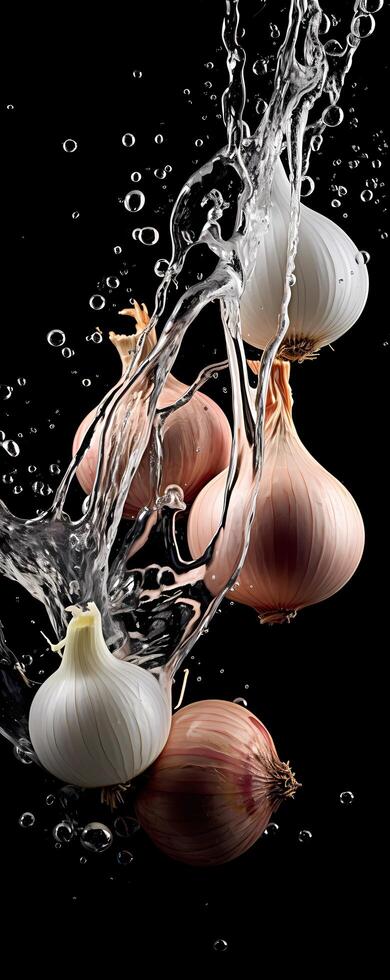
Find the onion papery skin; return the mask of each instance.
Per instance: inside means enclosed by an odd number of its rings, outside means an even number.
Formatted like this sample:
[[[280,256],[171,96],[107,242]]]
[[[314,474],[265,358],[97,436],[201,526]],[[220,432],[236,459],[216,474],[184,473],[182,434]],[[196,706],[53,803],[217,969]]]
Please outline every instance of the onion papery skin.
[[[364,524],[359,510],[349,491],[314,459],[300,441],[292,419],[292,398],[289,383],[290,364],[280,360],[273,364],[266,408],[264,464],[259,489],[248,551],[236,583],[226,596],[256,609],[262,622],[282,622],[290,619],[301,608],[325,600],[344,586],[354,573],[360,561],[364,546]],[[188,523],[188,542],[193,558],[201,555],[218,526],[222,510],[226,476],[226,471],[213,479],[201,492],[192,506]],[[210,590],[217,595],[226,580],[226,567],[230,567],[229,553],[234,546],[232,535],[223,538],[213,568],[215,578],[207,583]]]
[[[311,356],[323,346],[331,344],[352,327],[359,317],[366,303],[369,284],[367,269],[364,263],[355,261],[360,252],[351,239],[335,222],[302,204],[298,248],[295,264],[296,281],[292,288],[289,310],[290,324],[279,353],[290,360],[301,360]],[[241,319],[243,339],[255,347],[264,349],[274,336],[283,295],[290,203],[290,185],[282,164],[278,160],[273,181],[270,226],[259,246],[254,271],[247,284],[241,300]]]
[[[168,416],[164,425],[163,456],[162,476],[160,486],[163,494],[168,485],[177,485],[182,488],[185,502],[190,504],[203,486],[216,474],[225,468],[229,462],[231,446],[231,431],[229,423],[221,408],[210,398],[202,392],[196,392],[188,403]],[[130,519],[135,517],[141,508],[154,503],[150,473],[150,456],[152,449],[152,440],[150,440],[130,487],[123,511],[123,517]],[[77,469],[77,477],[85,493],[91,494],[97,468],[100,428],[99,425],[92,438],[90,446]],[[158,401],[158,408],[166,408],[183,396],[188,387],[170,374]],[[110,338],[121,355],[123,371],[127,369],[130,358],[127,352],[134,346],[139,337],[110,334]],[[96,410],[92,410],[78,427],[73,444],[73,455],[77,452],[89,426],[94,420]],[[146,311],[142,321],[138,319],[137,326],[144,329],[149,319]],[[121,416],[125,413],[127,406],[125,398],[120,407]],[[129,400],[134,396],[130,389]],[[136,303],[136,311],[140,309]]]
[[[193,703],[174,714],[169,738],[163,751],[152,767],[136,784],[135,809],[140,824],[158,848],[171,858],[195,866],[209,866],[223,864],[238,857],[251,847],[261,835],[283,799],[293,795],[298,785],[287,763],[280,762],[271,736],[260,720],[241,705],[221,700],[207,700]]]
[[[100,613],[94,603],[89,603],[90,611],[86,613],[79,611],[68,627],[64,652],[60,666],[40,687],[31,704],[29,719],[30,738],[39,761],[51,773],[64,782],[84,787],[108,787],[126,783],[149,766],[161,751],[169,734],[171,719],[171,700],[170,685],[162,683],[145,669],[137,665],[118,660],[108,650],[102,633]]]

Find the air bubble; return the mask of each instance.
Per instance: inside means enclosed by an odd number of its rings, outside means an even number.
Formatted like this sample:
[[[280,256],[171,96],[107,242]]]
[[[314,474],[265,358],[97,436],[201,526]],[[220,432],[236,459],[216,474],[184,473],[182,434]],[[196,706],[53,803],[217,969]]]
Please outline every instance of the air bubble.
[[[166,170],[161,168],[158,168],[154,170],[154,176],[160,180],[165,179],[166,175]]]
[[[139,230],[139,234],[138,239],[143,245],[151,246],[157,243],[159,239],[159,234],[157,230],[153,227],[148,226]]]
[[[303,843],[308,842],[311,838],[312,840],[312,833],[308,830],[304,830],[299,831],[298,838],[299,842]]]
[[[213,950],[222,952],[227,950],[228,946],[228,944],[226,940],[218,938],[213,944]]]
[[[334,105],[328,107],[324,112],[322,116],[322,122],[327,126],[333,128],[339,125],[342,121],[344,117],[344,113],[340,106]]]
[[[98,330],[93,332],[90,339],[93,343],[98,344],[102,343],[103,337],[101,333]],[[119,280],[117,280],[117,284],[119,287]]]
[[[66,821],[62,821],[56,825],[53,830],[53,836],[56,841],[61,844],[65,843],[69,843],[72,839],[74,834],[72,824]]]
[[[132,837],[135,833],[139,831],[140,825],[135,818],[124,816],[120,816],[115,819],[114,824],[115,833],[122,838],[128,838]]]
[[[66,347],[62,349],[61,353],[63,357],[68,358],[69,358],[74,355],[75,351],[68,347]]]
[[[2,446],[9,456],[13,457],[17,457],[20,453],[20,448],[18,444],[13,440],[6,440],[1,443]]]
[[[131,178],[132,182],[137,183],[141,181],[142,177],[141,178],[141,173],[137,171],[135,171],[131,173]]]
[[[356,253],[355,258],[355,262],[359,265],[365,265],[369,262],[370,258],[370,253],[366,251],[363,250]]]
[[[35,823],[35,817],[33,813],[29,812],[24,812],[20,817],[18,822],[21,827],[26,828],[31,828]]]
[[[333,38],[326,41],[324,45],[324,49],[328,55],[335,56],[340,56],[343,52],[343,48],[340,42]]]
[[[85,387],[90,387],[92,382],[91,383],[91,379],[87,378],[83,378],[85,379],[82,379],[82,385]]]
[[[64,141],[63,146],[64,151],[68,153],[72,153],[76,150],[78,145],[76,141],[72,139],[68,139]]]
[[[80,215],[79,211],[75,210],[76,211],[72,212],[72,218],[73,220],[77,220],[80,216]]]
[[[61,347],[64,343],[66,338],[64,332],[60,330],[54,330],[50,331],[47,335],[47,340],[50,345],[54,347]]]
[[[280,36],[280,31],[276,24],[270,24],[270,35],[273,40],[278,39]]]
[[[164,139],[163,135],[159,133],[154,138],[155,143],[158,144],[162,144]]]
[[[19,386],[24,387],[26,384],[26,378],[22,377],[19,377],[17,380]]]
[[[311,142],[311,147],[314,151],[318,151],[321,147],[323,142],[323,138],[321,135],[317,135],[312,137]]]
[[[133,77],[136,79],[141,79],[142,77],[142,71],[138,70],[134,70],[133,73]]]
[[[131,133],[125,133],[122,137],[122,144],[127,148],[128,148],[132,147],[135,143],[135,136]]]
[[[371,190],[367,189],[361,192],[360,197],[362,201],[366,203],[372,200],[373,196],[373,192]]]
[[[360,6],[361,10],[365,13],[375,13],[382,9],[384,4],[384,0],[360,0]]]
[[[341,202],[337,199],[333,199],[331,202],[331,206],[335,208],[337,208],[341,206]]]
[[[108,849],[111,845],[113,840],[113,835],[109,828],[105,825],[99,822],[92,822],[85,826],[81,834],[80,839],[81,845],[87,850],[94,853],[102,853]]]
[[[372,15],[367,13],[364,13],[353,18],[351,25],[351,33],[357,38],[361,39],[370,36],[375,29],[375,21]]]
[[[124,199],[124,203],[125,207],[129,212],[134,213],[139,212],[143,207],[145,203],[145,196],[142,191],[135,190],[129,192]]]
[[[122,866],[129,866],[133,861],[133,855],[130,851],[126,850],[120,850],[117,855],[117,862]]]
[[[4,401],[9,399],[11,396],[13,391],[13,387],[8,385],[0,385],[0,399]]]
[[[271,837],[276,835],[279,830],[279,825],[274,822],[270,822],[264,831],[264,836],[268,836]]]
[[[196,147],[200,147],[203,146],[203,140],[199,138],[195,140],[195,145]]]
[[[169,267],[169,260],[164,259],[158,259],[154,266],[154,272],[159,278],[163,278],[167,271]]]
[[[257,76],[261,76],[267,73],[268,65],[267,59],[263,58],[255,61],[252,67],[253,73]]]
[[[103,309],[105,305],[105,299],[101,294],[95,294],[90,297],[89,302],[90,307],[94,310],[98,311]]]
[[[306,197],[312,194],[315,187],[315,183],[313,179],[309,176],[303,176],[301,183],[301,197]]]
[[[339,799],[341,804],[344,805],[350,805],[354,800],[354,794],[350,791],[342,791],[344,792],[340,793]]]

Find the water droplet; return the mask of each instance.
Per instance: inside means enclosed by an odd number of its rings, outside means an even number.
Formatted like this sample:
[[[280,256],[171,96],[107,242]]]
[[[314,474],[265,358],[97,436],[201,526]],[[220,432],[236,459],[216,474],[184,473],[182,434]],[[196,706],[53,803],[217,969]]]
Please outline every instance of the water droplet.
[[[288,278],[288,282],[290,287],[292,288],[295,284],[296,282],[296,278],[295,274],[292,273]]]
[[[144,245],[151,246],[157,243],[159,239],[159,234],[157,230],[153,227],[148,226],[139,230],[138,240]]]
[[[117,862],[122,866],[129,866],[133,861],[133,855],[130,851],[124,850],[120,850],[117,855]]]
[[[371,190],[367,189],[361,192],[360,197],[363,202],[367,202],[371,201],[373,197],[373,193]]]
[[[312,833],[308,830],[303,830],[299,831],[298,838],[299,842],[303,843],[308,841],[313,838],[312,837]]]
[[[133,77],[136,79],[141,79],[142,77],[142,71],[138,70],[134,70],[133,73]]]
[[[18,444],[13,440],[5,440],[1,445],[8,454],[9,456],[13,457],[17,457],[20,453],[20,448]]]
[[[154,176],[156,176],[156,178],[161,180],[166,178],[166,170],[164,169],[158,168],[154,170]]]
[[[202,681],[202,677],[201,676],[197,676],[196,680],[197,680],[198,683]]]
[[[32,464],[28,466],[28,471],[29,473],[33,473],[36,472],[37,468],[35,465]]]
[[[215,940],[213,944],[213,949],[216,951],[226,951],[228,947],[228,944],[226,940],[220,938],[216,940]]]
[[[19,377],[17,380],[19,386],[23,387],[25,386],[27,382],[26,383],[26,378],[22,377]]]
[[[117,245],[116,247],[115,245],[113,250],[116,255],[118,255],[122,253],[122,250],[121,246]]]
[[[45,801],[47,806],[52,806],[55,802],[55,798],[54,794],[48,794]]]
[[[23,764],[28,765],[32,764],[34,760],[29,743],[27,739],[21,738],[18,743],[14,748],[14,754],[17,759]]]
[[[15,106],[11,104],[8,104],[6,108],[7,108],[7,110],[11,111],[15,109]]]
[[[69,348],[70,347],[66,347],[62,349],[61,353],[63,357],[68,358],[69,358],[74,355],[75,351]]]
[[[89,862],[88,861],[87,857],[83,856],[81,856],[79,860],[80,865],[85,865]]]
[[[359,161],[357,160],[352,160],[348,162],[348,165],[350,169],[356,169],[359,165]]]
[[[105,304],[105,298],[99,294],[95,294],[90,297],[89,302],[90,307],[94,310],[100,310],[104,308]]]
[[[354,17],[351,23],[351,32],[354,37],[361,39],[370,36],[375,29],[375,22],[374,18],[371,14],[365,13]]]
[[[306,197],[312,194],[315,187],[315,183],[313,179],[309,176],[303,176],[301,184],[301,197]]]
[[[64,141],[63,146],[64,151],[68,153],[74,153],[77,148],[77,142],[72,139],[68,139]]]
[[[100,331],[94,331],[91,336],[90,338],[93,343],[98,344],[102,343],[103,337]],[[119,280],[115,280],[117,281],[117,285],[119,286]]]
[[[124,816],[120,816],[115,819],[114,824],[115,833],[120,837],[124,838],[128,838],[133,836],[140,828],[139,824],[135,818]]]
[[[160,259],[155,263],[154,269],[155,275],[162,279],[166,272],[169,267],[169,260],[164,259]]]
[[[247,701],[243,698],[239,697],[234,699],[233,703],[235,703],[247,708]]]
[[[87,850],[94,853],[101,853],[105,851],[111,846],[113,839],[112,833],[107,826],[99,822],[92,822],[85,826],[81,834],[80,841],[83,847]]]
[[[331,202],[331,206],[335,208],[337,208],[341,206],[341,202],[337,199],[333,199]]]
[[[125,133],[122,137],[122,144],[127,148],[129,148],[133,146],[135,142],[135,138],[133,134],[131,133]]]
[[[82,384],[84,387],[88,387],[91,386],[92,381],[88,378],[84,378],[83,380],[82,378]]]
[[[47,340],[50,345],[54,347],[59,347],[63,345],[65,341],[66,337],[63,331],[54,329],[47,334]]]
[[[355,262],[359,265],[367,264],[370,260],[370,256],[369,252],[363,250],[358,252],[357,252],[355,256]]]
[[[388,233],[386,232],[382,232],[380,237],[382,238],[380,239],[387,240],[388,238]]]
[[[340,42],[333,38],[325,42],[324,47],[327,54],[331,56],[337,56],[343,54],[343,48]]]
[[[263,75],[267,73],[268,65],[267,59],[261,58],[254,62],[252,69],[253,73],[257,76]]]
[[[8,400],[11,396],[13,391],[13,387],[8,385],[0,385],[0,399],[6,401],[4,400]]]
[[[141,181],[142,177],[140,172],[136,171],[135,171],[131,173],[131,178],[132,182],[137,183]]]
[[[263,99],[261,98],[257,100],[256,107],[256,112],[259,116],[263,116],[264,113],[268,106],[267,102]]]
[[[61,844],[68,843],[72,840],[74,833],[71,823],[66,821],[62,821],[56,825],[53,830],[53,836],[56,841]]]
[[[143,207],[145,203],[145,196],[142,191],[135,190],[129,192],[124,199],[124,203],[125,207],[129,212],[134,213],[140,211]]]
[[[333,128],[337,126],[342,122],[344,115],[343,111],[340,106],[336,105],[332,105],[327,108],[324,112],[322,116],[322,122],[327,126]]]
[[[280,36],[280,31],[276,24],[270,24],[270,35],[273,40],[278,39]]]
[[[158,144],[162,144],[164,139],[163,135],[159,133],[154,138],[155,143]]]
[[[18,822],[21,827],[26,828],[31,828],[35,823],[35,817],[33,813],[29,812],[24,812],[20,817]]]
[[[318,151],[321,147],[323,142],[323,137],[320,135],[316,135],[312,137],[311,142],[311,147],[314,151]]]
[[[354,794],[350,791],[342,791],[344,792],[340,793],[339,799],[341,804],[343,805],[347,805],[351,804],[354,800],[355,799]]]
[[[75,210],[76,211],[72,212],[72,218],[73,220],[77,220],[80,216],[80,215],[79,211]]]
[[[279,825],[274,822],[270,822],[264,831],[264,836],[268,836],[271,837],[276,835],[279,830]]]
[[[199,138],[195,140],[195,145],[196,147],[200,147],[203,146],[203,140]]]
[[[23,492],[23,487],[19,485],[18,485],[13,488],[13,493],[16,495],[18,495]]]

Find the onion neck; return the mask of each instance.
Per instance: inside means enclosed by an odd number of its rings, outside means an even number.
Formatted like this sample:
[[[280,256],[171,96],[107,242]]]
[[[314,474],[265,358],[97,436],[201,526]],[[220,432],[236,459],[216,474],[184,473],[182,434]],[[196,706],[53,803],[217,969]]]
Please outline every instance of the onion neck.
[[[73,618],[68,625],[65,642],[64,652],[60,669],[79,668],[84,672],[92,668],[96,668],[98,662],[104,661],[112,657],[105,642],[102,630],[101,616],[98,608],[94,602],[89,602],[85,611],[76,606],[69,607],[73,614]]]
[[[288,763],[281,762],[277,756],[267,760],[266,766],[268,773],[269,784],[268,795],[272,803],[273,809],[275,811],[285,799],[294,797],[297,789],[303,785],[297,781]]]
[[[121,310],[119,315],[129,316],[135,319],[135,333],[130,335],[117,334],[111,331],[108,337],[117,350],[122,362],[122,377],[126,372],[132,360],[141,334],[145,331],[148,326],[150,319],[147,308],[145,304],[139,305],[135,300],[134,307]],[[140,362],[144,361],[147,356],[154,348],[157,342],[156,329],[152,329],[147,335],[145,340]]]
[[[289,382],[290,376],[290,363],[276,357],[272,365],[267,395],[265,428],[266,426],[266,438],[268,439],[275,435],[278,430],[281,432],[288,429],[295,431],[292,416],[293,397]],[[248,364],[254,374],[259,375],[261,362],[259,361],[248,361]]]

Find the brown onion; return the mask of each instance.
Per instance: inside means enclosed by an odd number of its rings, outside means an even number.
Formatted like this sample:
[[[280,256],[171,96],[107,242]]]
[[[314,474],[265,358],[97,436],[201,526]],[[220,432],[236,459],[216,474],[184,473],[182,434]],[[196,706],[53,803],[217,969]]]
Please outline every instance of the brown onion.
[[[227,594],[230,598],[253,607],[258,611],[261,622],[282,622],[289,619],[301,608],[324,600],[339,590],[351,578],[359,563],[364,548],[364,526],[358,507],[347,489],[309,454],[298,437],[292,418],[292,395],[289,383],[290,366],[287,362],[275,361],[272,371],[267,402],[264,463],[248,551],[237,582]],[[226,471],[212,480],[199,494],[190,512],[188,527],[189,547],[194,558],[201,555],[219,524],[226,481]],[[226,569],[231,566],[230,551],[237,550],[233,530],[223,538],[213,565],[213,577],[206,582],[213,594],[217,594],[226,580]]]
[[[179,485],[182,489],[186,503],[191,502],[206,483],[226,466],[229,460],[231,443],[231,430],[227,419],[220,407],[211,399],[201,392],[196,392],[189,402],[168,417],[164,426],[164,458],[161,483],[162,493],[169,484]],[[141,507],[153,503],[150,470],[151,443],[149,443],[130,487],[123,513],[126,518],[135,517]],[[117,349],[122,361],[122,374],[126,371],[141,331],[148,325],[149,318],[146,306],[135,303],[133,308],[121,312],[136,319],[136,334],[129,336],[110,333],[110,339]],[[89,495],[93,486],[97,465],[100,429],[99,425],[92,439],[91,444],[77,470],[77,477],[84,491]],[[158,402],[158,408],[168,407],[184,395],[187,387],[170,374]],[[90,424],[94,420],[96,410],[92,410],[80,425],[76,433],[73,444],[73,455],[78,450]],[[157,341],[153,330],[148,338],[144,356],[150,351]]]
[[[260,720],[239,704],[217,700],[206,700],[188,705],[173,716],[169,738],[160,756],[145,774],[137,781],[135,805],[138,821],[159,849],[171,858],[192,865],[202,866],[222,864],[232,860],[248,850],[262,834],[283,799],[294,796],[298,784],[288,764],[280,762],[271,736]]]

